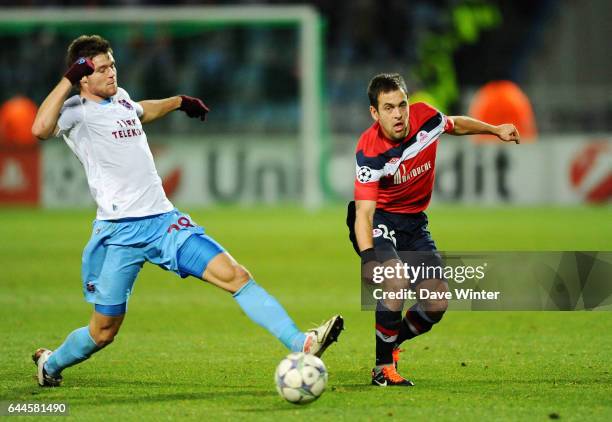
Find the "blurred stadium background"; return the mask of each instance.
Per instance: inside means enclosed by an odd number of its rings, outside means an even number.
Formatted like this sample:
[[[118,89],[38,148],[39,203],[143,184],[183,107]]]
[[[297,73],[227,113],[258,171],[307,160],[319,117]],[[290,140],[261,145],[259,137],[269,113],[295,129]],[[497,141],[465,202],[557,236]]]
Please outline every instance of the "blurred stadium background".
[[[359,134],[371,123],[365,91],[369,79],[379,71],[398,71],[406,77],[413,101],[427,100],[448,114],[473,114],[496,123],[515,120],[528,142],[517,148],[476,140],[444,138],[439,153],[434,203],[560,205],[609,202],[612,195],[611,135],[612,131],[612,56],[603,53],[612,34],[608,21],[612,13],[612,5],[604,0],[581,2],[566,0],[529,1],[491,0],[403,1],[248,1],[238,2],[88,1],[82,9],[68,11],[57,6],[82,6],[82,2],[34,1],[4,2],[0,19],[0,105],[0,204],[31,204],[43,207],[89,207],[93,205],[80,164],[60,141],[38,145],[28,132],[34,111],[65,70],[64,53],[70,40],[82,33],[98,33],[111,40],[117,61],[119,82],[136,100],[165,97],[181,93],[200,96],[213,110],[204,126],[177,113],[146,128],[167,193],[180,205],[205,206],[217,203],[301,203],[311,208],[349,198],[352,192],[353,150]]]

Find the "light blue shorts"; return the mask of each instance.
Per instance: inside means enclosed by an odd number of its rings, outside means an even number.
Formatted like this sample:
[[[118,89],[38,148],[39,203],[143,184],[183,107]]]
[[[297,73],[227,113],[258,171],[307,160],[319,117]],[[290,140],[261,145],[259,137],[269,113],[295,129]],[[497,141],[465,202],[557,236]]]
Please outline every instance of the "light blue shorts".
[[[84,250],[82,260],[82,275],[83,291],[86,301],[100,305],[119,305],[127,302],[132,291],[136,277],[145,262],[150,262],[183,277],[190,275],[200,276],[210,259],[223,251],[222,247],[211,238],[204,234],[204,229],[193,222],[190,216],[175,209],[167,213],[139,218],[130,218],[118,220],[94,220],[92,235]],[[187,242],[198,247],[205,262],[200,262],[197,266],[202,272],[190,274],[179,261],[179,250],[191,236],[199,236],[198,242]],[[199,255],[190,253],[191,262]],[[193,249],[193,245],[187,249]]]

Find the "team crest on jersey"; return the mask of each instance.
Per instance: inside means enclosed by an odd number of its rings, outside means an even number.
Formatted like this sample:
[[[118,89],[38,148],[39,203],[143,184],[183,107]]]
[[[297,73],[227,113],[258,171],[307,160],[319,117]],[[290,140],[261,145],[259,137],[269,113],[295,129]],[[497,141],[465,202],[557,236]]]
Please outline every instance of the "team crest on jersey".
[[[428,137],[428,132],[427,132],[423,130],[423,131],[418,132],[417,137],[417,141],[420,143],[425,143]]]
[[[383,232],[381,229],[377,228],[373,229],[373,237],[376,238],[382,236]]]
[[[127,108],[127,109],[132,110],[133,110],[133,106],[127,100],[123,99],[119,99],[118,102],[120,104]]]
[[[358,169],[357,174],[357,180],[361,183],[366,183],[372,179],[372,169],[366,166],[362,166]]]
[[[90,281],[91,282],[87,282],[86,287],[87,291],[91,293],[95,292],[95,287],[94,283]]]

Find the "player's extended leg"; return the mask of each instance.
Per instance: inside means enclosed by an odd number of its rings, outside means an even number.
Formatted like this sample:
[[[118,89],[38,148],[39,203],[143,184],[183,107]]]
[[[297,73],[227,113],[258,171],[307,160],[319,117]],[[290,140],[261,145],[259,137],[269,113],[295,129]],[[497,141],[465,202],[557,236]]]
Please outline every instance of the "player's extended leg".
[[[278,301],[254,281],[250,273],[208,236],[192,235],[181,247],[178,254],[178,266],[181,273],[190,274],[200,278],[231,293],[236,301],[250,319],[267,330],[277,338],[291,351],[302,351],[320,356],[331,343],[336,340],[343,328],[343,320],[338,314],[322,325],[305,333],[301,332]]]
[[[282,342],[290,351],[302,351],[307,337],[296,326],[279,302],[254,281],[248,271],[234,260],[226,253],[222,253],[213,258],[204,272],[201,278],[231,293],[236,301],[251,320],[266,329]]]
[[[92,315],[89,325],[77,329],[70,333],[62,344],[53,352],[46,349],[39,349],[33,354],[33,359],[38,368],[38,380],[40,386],[58,386],[62,380],[61,372],[65,369],[86,360],[93,354],[111,343],[118,332],[124,318],[125,305],[101,306],[97,304],[96,309]],[[111,315],[103,314],[97,311],[101,311]]]

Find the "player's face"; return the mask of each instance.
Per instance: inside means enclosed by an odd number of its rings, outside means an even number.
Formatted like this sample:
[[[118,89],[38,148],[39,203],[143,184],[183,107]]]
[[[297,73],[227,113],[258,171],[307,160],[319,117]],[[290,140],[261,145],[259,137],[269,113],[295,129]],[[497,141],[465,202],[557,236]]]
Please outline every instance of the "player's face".
[[[82,81],[82,89],[86,92],[96,97],[103,99],[108,98],[116,94],[118,88],[117,83],[117,73],[113,56],[109,53],[105,53],[97,55],[92,58],[95,68],[94,72],[83,80]]]
[[[406,137],[409,131],[409,107],[407,95],[403,90],[399,89],[394,91],[384,92],[378,95],[378,108],[370,106],[370,111],[373,119],[378,121],[383,132],[386,137],[394,141],[401,141]]]

